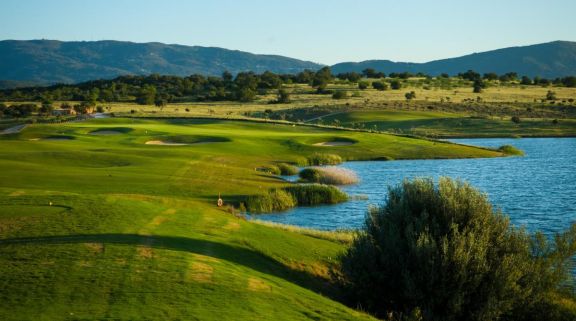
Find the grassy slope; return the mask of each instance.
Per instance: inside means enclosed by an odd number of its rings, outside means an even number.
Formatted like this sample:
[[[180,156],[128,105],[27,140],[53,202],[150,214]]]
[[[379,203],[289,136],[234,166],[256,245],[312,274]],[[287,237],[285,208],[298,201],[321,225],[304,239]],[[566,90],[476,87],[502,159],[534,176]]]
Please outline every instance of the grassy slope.
[[[345,127],[351,127],[355,124],[363,124],[365,128],[373,129],[375,125],[377,129],[386,131],[401,130],[402,132],[447,137],[504,137],[517,135],[524,136],[576,136],[576,119],[560,119],[557,124],[552,124],[552,119],[532,118],[522,118],[521,122],[517,124],[513,122],[508,118],[475,118],[460,114],[438,112],[381,110],[379,111],[364,111],[340,113],[321,118],[325,124],[330,124],[337,120]]]
[[[255,167],[275,161],[295,161],[317,151],[338,153],[349,159],[369,159],[385,156],[400,158],[490,157],[500,154],[481,149],[385,135],[241,122],[205,121],[170,121],[106,119],[60,125],[33,125],[19,134],[0,138],[0,270],[0,320],[126,319],[279,320],[358,320],[371,318],[337,302],[338,292],[327,283],[330,266],[345,247],[340,243],[244,221],[214,206],[218,193],[222,193],[225,201],[235,200],[284,183],[272,176],[254,171]],[[223,138],[231,141],[187,146],[157,146],[144,144],[147,140],[175,138],[187,140]],[[359,142],[355,146],[319,147],[311,144],[344,136]],[[128,128],[122,135],[98,136],[88,134],[98,128]],[[50,136],[69,136],[72,140],[33,140]]]

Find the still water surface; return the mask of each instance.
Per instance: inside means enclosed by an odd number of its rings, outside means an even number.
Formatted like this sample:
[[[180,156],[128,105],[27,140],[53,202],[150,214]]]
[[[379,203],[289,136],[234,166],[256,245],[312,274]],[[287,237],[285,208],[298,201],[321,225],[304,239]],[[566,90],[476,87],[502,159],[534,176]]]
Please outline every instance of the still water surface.
[[[286,212],[262,215],[257,216],[258,219],[321,229],[356,228],[362,226],[368,206],[385,203],[388,186],[398,184],[405,178],[447,176],[465,180],[486,193],[493,204],[511,217],[512,222],[516,225],[524,225],[531,231],[540,230],[548,234],[563,230],[576,220],[576,138],[545,138],[499,139],[455,139],[451,141],[463,144],[492,147],[509,144],[525,151],[525,157],[513,157],[481,159],[435,160],[410,160],[394,161],[348,162],[341,166],[355,171],[361,180],[359,184],[341,188],[350,195],[367,195],[367,200],[354,200],[336,205],[313,207],[299,207]]]

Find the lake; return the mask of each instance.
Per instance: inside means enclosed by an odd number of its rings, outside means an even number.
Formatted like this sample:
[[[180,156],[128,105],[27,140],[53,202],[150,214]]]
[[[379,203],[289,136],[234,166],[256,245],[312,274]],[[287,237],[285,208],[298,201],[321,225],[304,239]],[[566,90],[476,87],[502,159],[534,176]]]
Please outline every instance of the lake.
[[[342,187],[350,196],[361,195],[369,199],[356,199],[342,204],[313,207],[299,207],[285,212],[253,216],[262,220],[327,230],[362,227],[368,206],[383,204],[386,200],[388,186],[395,185],[407,178],[448,176],[465,180],[486,193],[492,204],[511,217],[512,222],[516,225],[524,225],[529,231],[540,230],[547,234],[563,230],[576,220],[576,138],[524,138],[520,139],[500,138],[490,139],[455,139],[451,141],[463,144],[490,147],[497,147],[508,144],[512,145],[524,151],[526,155],[522,157],[510,157],[483,159],[425,160],[378,161],[347,162],[341,166],[355,171],[361,180],[360,184]]]

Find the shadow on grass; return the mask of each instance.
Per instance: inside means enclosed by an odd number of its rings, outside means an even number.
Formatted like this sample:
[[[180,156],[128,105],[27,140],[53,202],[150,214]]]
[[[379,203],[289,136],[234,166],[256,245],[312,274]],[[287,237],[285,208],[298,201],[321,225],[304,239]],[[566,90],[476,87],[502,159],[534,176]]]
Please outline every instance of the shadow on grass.
[[[83,234],[81,235],[69,235],[4,239],[0,240],[0,247],[8,245],[30,245],[92,243],[119,244],[128,245],[144,245],[154,248],[187,252],[209,256],[238,264],[256,271],[278,277],[338,301],[343,302],[341,294],[336,286],[327,280],[312,275],[304,271],[296,270],[290,268],[278,261],[258,251],[242,247],[205,240],[182,237],[169,236],[128,234]]]

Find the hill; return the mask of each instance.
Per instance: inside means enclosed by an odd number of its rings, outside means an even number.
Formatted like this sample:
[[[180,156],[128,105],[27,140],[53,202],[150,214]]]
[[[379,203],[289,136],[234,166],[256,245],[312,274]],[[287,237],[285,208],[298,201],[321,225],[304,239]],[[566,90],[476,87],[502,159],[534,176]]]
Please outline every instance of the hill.
[[[16,84],[20,82],[41,84],[64,83],[75,83],[88,80],[113,78],[122,75],[143,75],[155,73],[166,75],[186,76],[191,74],[218,75],[225,71],[236,73],[243,71],[263,72],[267,70],[277,73],[294,73],[307,69],[317,69],[322,66],[315,63],[274,55],[259,55],[245,52],[212,47],[173,45],[158,43],[137,43],[117,41],[67,42],[51,40],[32,40],[28,41],[6,40],[0,42],[0,80],[9,81],[3,84]]]
[[[409,72],[416,73],[421,72],[426,74],[435,75],[446,73],[453,75],[471,69],[481,73],[494,72],[498,74],[503,74],[509,72],[515,72],[521,75],[533,77],[537,76],[545,78],[552,78],[576,75],[576,42],[560,41],[526,46],[506,48],[452,58],[432,61],[425,63],[394,62],[387,60],[371,60],[360,62],[350,62],[340,63],[332,66],[333,73],[353,72],[360,72],[368,67],[385,73],[398,72]]]

